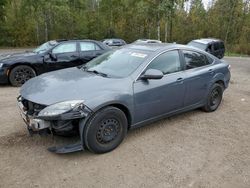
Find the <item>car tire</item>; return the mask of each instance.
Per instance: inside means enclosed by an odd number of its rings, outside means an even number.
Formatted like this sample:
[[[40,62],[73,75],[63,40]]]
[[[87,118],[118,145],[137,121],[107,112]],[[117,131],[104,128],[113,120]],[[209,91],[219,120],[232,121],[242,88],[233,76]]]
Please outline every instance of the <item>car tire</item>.
[[[27,81],[32,78],[36,76],[36,72],[29,66],[25,65],[19,65],[21,66],[17,66],[13,68],[10,72],[9,76],[9,80],[12,86],[18,87],[22,85]]]
[[[222,100],[224,89],[224,88],[221,84],[215,83],[211,88],[208,96],[206,102],[205,106],[202,109],[206,112],[212,112],[216,110],[217,110],[217,109],[220,105]]]
[[[120,145],[127,133],[128,123],[126,116],[123,111],[115,107],[107,107],[102,109],[93,115],[89,120],[86,125],[83,133],[84,143],[85,145],[91,152],[101,154],[101,153],[105,153],[113,150]]]

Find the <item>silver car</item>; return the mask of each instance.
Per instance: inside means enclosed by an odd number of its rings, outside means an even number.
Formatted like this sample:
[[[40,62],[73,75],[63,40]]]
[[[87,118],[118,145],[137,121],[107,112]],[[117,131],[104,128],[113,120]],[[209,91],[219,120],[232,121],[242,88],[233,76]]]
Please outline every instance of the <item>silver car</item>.
[[[224,90],[228,87],[230,78],[230,66],[225,62],[203,51],[188,46],[172,44],[131,44],[119,49],[108,52],[100,56],[83,66],[66,69],[44,74],[30,80],[22,86],[18,99],[18,103],[22,117],[27,125],[28,129],[32,134],[37,133],[51,133],[59,135],[70,134],[75,132],[80,134],[80,141],[74,144],[64,146],[50,147],[49,151],[60,153],[67,153],[87,149],[95,153],[103,153],[108,152],[116,148],[123,140],[126,135],[128,130],[139,127],[170,116],[198,108],[202,108],[204,111],[209,112],[215,111],[221,103]]]

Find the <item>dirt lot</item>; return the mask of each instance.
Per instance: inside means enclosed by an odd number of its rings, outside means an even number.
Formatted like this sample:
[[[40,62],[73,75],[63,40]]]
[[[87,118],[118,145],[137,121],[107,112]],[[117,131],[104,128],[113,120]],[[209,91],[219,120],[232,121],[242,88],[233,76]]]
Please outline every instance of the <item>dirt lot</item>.
[[[85,152],[63,155],[50,154],[45,148],[66,141],[61,138],[41,137],[37,136],[31,137],[27,134],[24,123],[19,116],[16,105],[16,98],[19,89],[6,86],[0,86],[0,187],[99,187],[215,187],[236,188],[250,187],[250,58],[225,58],[232,66],[232,79],[230,87],[225,93],[224,100],[220,108],[215,113],[207,113],[197,110],[173,117],[130,132],[121,146],[111,153],[100,155]]]

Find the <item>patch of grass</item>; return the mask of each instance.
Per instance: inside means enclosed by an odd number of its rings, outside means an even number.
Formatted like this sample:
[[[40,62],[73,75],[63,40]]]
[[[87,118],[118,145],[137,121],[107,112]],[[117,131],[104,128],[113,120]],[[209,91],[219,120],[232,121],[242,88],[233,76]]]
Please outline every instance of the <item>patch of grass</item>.
[[[227,52],[226,51],[225,56],[234,57],[250,57],[250,55],[237,53],[233,52]]]
[[[0,50],[13,50],[18,49],[16,50],[21,49],[31,49],[36,47],[29,47],[31,46],[23,47],[6,47],[0,46]]]

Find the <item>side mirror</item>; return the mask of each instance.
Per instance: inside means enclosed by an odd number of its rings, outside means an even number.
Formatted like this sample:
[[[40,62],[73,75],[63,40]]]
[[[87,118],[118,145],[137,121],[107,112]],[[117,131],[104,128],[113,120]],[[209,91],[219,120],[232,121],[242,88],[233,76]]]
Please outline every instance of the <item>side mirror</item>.
[[[49,52],[49,56],[52,60],[56,61],[57,60],[57,56],[51,52]]]
[[[142,79],[146,79],[144,80],[151,79],[161,79],[163,77],[163,73],[159,70],[155,69],[148,69],[144,74],[139,77]]]

